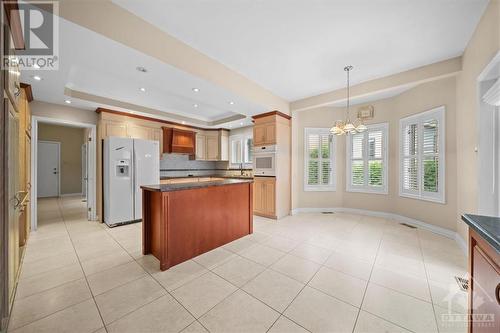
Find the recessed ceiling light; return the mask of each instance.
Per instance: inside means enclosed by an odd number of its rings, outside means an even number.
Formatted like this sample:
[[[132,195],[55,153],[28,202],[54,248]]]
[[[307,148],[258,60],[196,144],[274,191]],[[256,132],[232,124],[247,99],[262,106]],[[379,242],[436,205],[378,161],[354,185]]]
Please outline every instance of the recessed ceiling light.
[[[193,107],[198,108],[200,106],[197,104],[193,104]]]
[[[186,122],[184,121],[182,121],[182,124],[186,124]]]
[[[240,126],[244,125],[243,124],[243,122],[240,122]]]
[[[141,92],[145,92],[146,90],[146,88],[142,87],[139,89]]]
[[[198,88],[192,88],[192,91],[194,92],[198,92],[201,90]]]
[[[139,67],[136,67],[136,71],[137,70],[140,72],[146,73],[147,71],[147,69],[141,66],[137,66]]]
[[[39,81],[40,81],[43,79],[39,76],[35,75],[31,77],[34,78],[32,79]]]
[[[67,104],[71,104],[72,103],[71,100],[65,100],[66,105]]]
[[[236,103],[234,101],[230,101],[228,102],[230,105],[234,105]]]

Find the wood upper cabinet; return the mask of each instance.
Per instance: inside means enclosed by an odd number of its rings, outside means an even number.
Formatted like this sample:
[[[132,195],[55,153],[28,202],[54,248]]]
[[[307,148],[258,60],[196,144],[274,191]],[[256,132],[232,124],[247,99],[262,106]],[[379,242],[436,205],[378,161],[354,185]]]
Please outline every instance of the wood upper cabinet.
[[[154,128],[146,127],[147,126],[133,125],[128,125],[127,128],[127,136],[131,138],[141,139],[148,140],[153,140],[153,134]]]
[[[275,196],[276,188],[276,181],[274,177],[254,177],[254,191],[253,189],[254,196],[254,214],[270,217],[275,217],[276,215],[275,201],[276,195]]]
[[[124,123],[106,120],[102,122],[103,138],[115,136],[113,137],[128,137],[127,132],[127,125]]]
[[[196,152],[195,156],[196,160],[204,160],[206,157],[206,136],[202,134],[197,133],[196,136]]]
[[[175,128],[171,128],[163,127],[163,153],[178,153],[194,155],[195,151],[196,144],[195,140],[196,133],[192,131],[184,130]]]
[[[206,148],[207,146],[206,153],[206,159],[209,160],[219,160],[219,137],[217,136],[207,136],[206,139]]]
[[[469,291],[469,311],[472,321],[469,325],[469,333],[496,333],[499,331],[500,321],[500,254],[483,239],[473,230],[469,228],[469,268],[471,276]],[[481,318],[486,319],[485,315],[494,322],[487,322],[479,321]]]
[[[216,161],[220,160],[220,153],[219,140],[220,140],[218,132],[202,134],[206,132],[202,132],[200,133],[196,133],[196,160]]]
[[[269,145],[276,144],[276,123],[263,123],[254,125],[254,138],[253,136],[254,142],[254,146]]]

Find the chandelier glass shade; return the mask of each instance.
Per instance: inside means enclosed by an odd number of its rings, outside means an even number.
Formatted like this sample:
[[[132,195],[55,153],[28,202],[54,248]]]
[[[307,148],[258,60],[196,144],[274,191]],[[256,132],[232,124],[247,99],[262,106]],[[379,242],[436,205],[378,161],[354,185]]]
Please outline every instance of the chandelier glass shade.
[[[350,71],[354,68],[351,66],[347,66],[343,68],[347,73],[347,99],[346,116],[346,120],[337,120],[334,125],[330,130],[331,133],[335,135],[343,135],[354,134],[364,132],[367,128],[359,117],[354,123],[350,119],[350,75]]]

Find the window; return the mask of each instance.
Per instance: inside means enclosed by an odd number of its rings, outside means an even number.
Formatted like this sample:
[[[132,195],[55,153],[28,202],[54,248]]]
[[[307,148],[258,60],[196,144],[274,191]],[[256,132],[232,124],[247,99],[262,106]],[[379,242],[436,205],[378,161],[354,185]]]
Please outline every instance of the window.
[[[305,148],[304,189],[307,191],[335,191],[335,171],[334,173],[335,162],[334,158],[335,154],[335,145],[334,138],[330,133],[329,128],[305,128]]]
[[[445,108],[440,107],[435,109],[419,114],[405,118],[400,120],[400,196],[408,197],[444,203],[445,199],[445,124],[444,118]]]
[[[388,127],[388,123],[380,124],[368,125],[365,132],[347,136],[346,145],[347,158],[346,159],[346,191],[353,192],[363,192],[388,194]]]
[[[252,166],[253,158],[253,138],[250,136],[237,135],[229,137],[230,151],[230,160],[231,168],[239,168],[242,163],[245,168],[249,168]]]

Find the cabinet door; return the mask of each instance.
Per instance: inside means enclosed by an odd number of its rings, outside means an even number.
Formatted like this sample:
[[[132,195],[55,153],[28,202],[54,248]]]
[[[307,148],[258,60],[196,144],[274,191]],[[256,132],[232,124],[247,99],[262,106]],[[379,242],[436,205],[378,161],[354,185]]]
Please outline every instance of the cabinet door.
[[[152,140],[157,141],[159,142],[160,146],[159,148],[160,152],[160,157],[163,151],[163,145],[162,134],[162,130],[158,128],[155,129],[152,129]]]
[[[148,127],[135,125],[128,125],[127,127],[127,131],[128,137],[132,138],[148,140],[152,140],[153,138],[153,129]]]
[[[18,115],[15,111],[11,103],[6,99],[5,107],[8,110],[6,120],[8,124],[7,159],[8,163],[7,168],[8,178],[7,204],[8,220],[8,287],[10,300],[13,298],[20,258],[19,253],[19,221],[20,217],[19,206],[21,194],[19,180],[19,170],[20,166],[18,153],[19,145],[19,120]]]
[[[218,160],[219,158],[219,150],[218,137],[216,136],[207,136],[206,141],[207,152],[206,153],[207,160]]]
[[[500,291],[500,269],[488,255],[476,244],[473,249],[472,258],[473,265],[472,270],[473,275],[472,280],[472,315],[477,314],[478,316],[489,315],[495,322],[490,325],[484,325],[480,322],[472,323],[472,333],[497,333],[500,326],[500,297],[498,294]]]
[[[264,203],[265,207],[264,208],[266,214],[274,216],[275,214],[275,181],[273,180],[269,180],[265,182],[264,193],[265,202]]]
[[[254,212],[263,214],[265,213],[264,204],[264,182],[263,182],[257,178],[256,178],[254,182],[253,197],[254,201],[253,202],[253,206]]]
[[[117,137],[127,137],[127,128],[125,124],[117,122],[108,121],[104,121],[103,124],[103,138],[114,136]]]
[[[259,145],[265,145],[266,143],[266,126],[261,124],[262,125],[255,125],[254,128],[254,145],[258,146]]]
[[[265,127],[265,143],[268,145],[272,144],[276,144],[276,126],[273,122],[273,124],[266,124]]]
[[[196,160],[205,160],[206,158],[206,135],[196,134]]]

